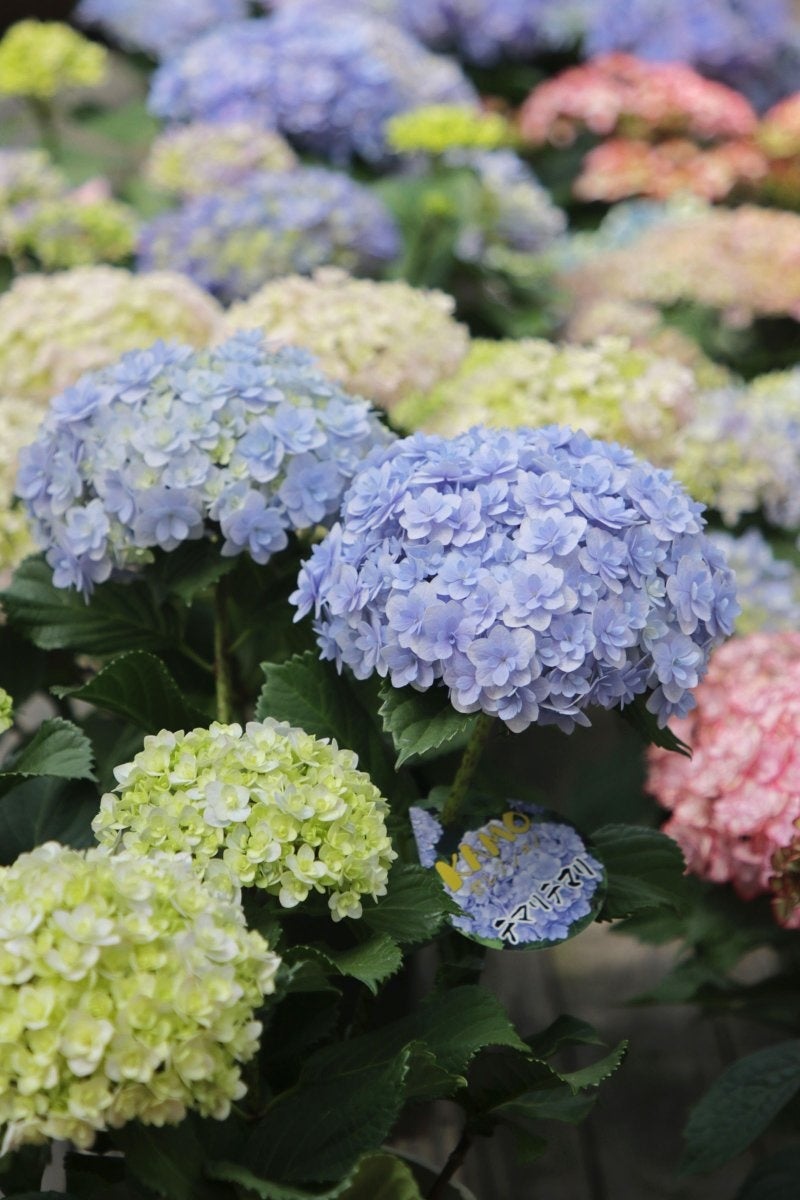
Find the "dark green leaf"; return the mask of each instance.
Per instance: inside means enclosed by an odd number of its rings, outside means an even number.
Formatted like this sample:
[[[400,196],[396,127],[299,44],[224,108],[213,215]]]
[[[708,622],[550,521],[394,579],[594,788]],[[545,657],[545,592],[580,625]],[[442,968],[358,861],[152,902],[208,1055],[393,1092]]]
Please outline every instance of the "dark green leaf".
[[[647,696],[639,695],[621,711],[625,718],[637,731],[646,743],[691,757],[691,750],[689,746],[675,735],[669,726],[659,727],[656,716],[647,709]]]
[[[607,825],[595,831],[592,837],[592,850],[605,866],[607,874],[607,893],[601,916],[607,919],[627,917],[639,911],[667,906],[680,910],[687,896],[683,857],[677,843],[660,832],[642,827],[623,825]]]
[[[166,1200],[213,1200],[217,1193],[204,1179],[205,1148],[193,1123],[185,1120],[180,1125],[158,1128],[131,1123],[111,1135],[115,1145],[124,1152],[127,1168],[134,1178]]]
[[[190,605],[197,595],[231,572],[237,565],[236,557],[221,557],[220,546],[206,537],[195,541],[185,542],[171,552],[157,552],[155,562],[147,568],[147,572],[165,594],[175,596]]]
[[[186,702],[180,689],[166,666],[153,653],[137,650],[119,655],[106,665],[87,683],[80,687],[52,689],[55,694],[79,699],[123,717],[147,733],[154,733],[164,729],[172,731],[185,730],[208,725],[210,717]]]
[[[397,944],[387,934],[380,934],[347,950],[339,951],[328,951],[329,955],[337,970],[343,975],[355,978],[364,984],[376,995],[379,984],[398,971],[402,963],[402,955]]]
[[[459,748],[466,743],[476,721],[476,716],[458,713],[450,704],[446,690],[438,685],[425,692],[418,692],[411,688],[396,689],[384,682],[380,689],[381,701],[380,713],[385,731],[391,734],[397,754],[398,768],[411,758],[433,758],[438,753],[448,752]]]
[[[590,1024],[565,1014],[560,1016],[546,1029],[538,1034],[524,1038],[534,1058],[547,1059],[564,1045],[604,1045],[598,1033]]]
[[[571,1072],[559,1072],[560,1078],[565,1082],[574,1094],[589,1088],[597,1087],[617,1070],[625,1057],[628,1047],[628,1040],[623,1040],[603,1058],[587,1066]]]
[[[409,1166],[390,1153],[381,1153],[369,1156],[358,1166],[355,1177],[352,1182],[341,1195],[343,1200],[422,1200],[422,1195]]]
[[[53,718],[43,723],[33,738],[17,755],[10,769],[0,772],[0,797],[29,778],[37,776],[74,780],[94,780],[93,759],[91,744],[81,730],[70,722],[59,718]]]
[[[169,644],[169,635],[160,612],[142,584],[105,583],[97,588],[89,604],[75,591],[53,587],[51,570],[41,557],[33,557],[24,561],[15,573],[9,587],[0,596],[10,622],[38,646],[44,649],[70,648],[99,656],[134,649],[156,649]]]
[[[522,1163],[529,1164],[538,1161],[544,1154],[549,1146],[546,1139],[518,1125],[514,1125],[515,1145],[518,1160]]]
[[[717,1078],[703,1098],[692,1110],[684,1133],[686,1147],[681,1166],[685,1173],[711,1171],[746,1149],[768,1126],[772,1120],[800,1089],[800,1040],[791,1040],[760,1050],[733,1063]]]
[[[417,865],[394,864],[389,876],[387,894],[379,899],[376,905],[369,904],[365,907],[363,920],[373,930],[387,934],[399,943],[414,943],[430,940],[447,920],[448,914],[460,911],[447,894],[435,872]]]
[[[747,1177],[735,1200],[796,1200],[800,1175],[800,1146],[792,1146],[779,1151],[760,1161]]]
[[[220,1161],[207,1164],[206,1173],[211,1178],[226,1181],[237,1185],[249,1195],[253,1194],[261,1200],[337,1200],[348,1186],[347,1179],[330,1187],[317,1188],[310,1190],[268,1181],[260,1178],[242,1164],[224,1161]]]
[[[10,865],[20,854],[32,850],[43,842],[51,840],[77,848],[84,848],[95,843],[90,824],[98,808],[96,793],[83,785],[50,778],[41,778],[22,783],[0,799],[0,865]]]

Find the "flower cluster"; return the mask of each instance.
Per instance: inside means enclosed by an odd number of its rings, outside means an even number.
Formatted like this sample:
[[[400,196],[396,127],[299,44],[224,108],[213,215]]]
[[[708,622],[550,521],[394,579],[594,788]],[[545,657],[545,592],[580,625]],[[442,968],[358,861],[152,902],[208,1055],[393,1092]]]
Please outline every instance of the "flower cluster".
[[[736,611],[731,573],[702,532],[701,510],[668,474],[636,459],[633,452],[563,427],[509,431],[476,428],[449,440],[420,433],[375,452],[356,475],[343,503],[341,519],[304,565],[293,600],[300,616],[313,609],[322,656],[350,666],[358,678],[387,673],[393,685],[426,690],[442,679],[456,711],[494,714],[518,732],[534,722],[557,723],[566,730],[589,722],[584,710],[590,705],[617,707],[650,690],[648,704],[661,721],[692,706],[691,691],[703,675],[709,650],[731,630]]]
[[[0,426],[4,432],[0,445],[0,570],[5,571],[16,566],[28,554],[34,549],[25,513],[14,497],[19,453],[35,438],[41,417],[41,410],[26,401],[0,393]]]
[[[491,150],[510,145],[514,139],[513,131],[507,120],[499,113],[456,104],[449,105],[441,104],[418,108],[391,118],[386,125],[387,142],[391,149],[401,154],[418,153],[441,155],[454,149]]]
[[[516,259],[538,255],[551,248],[566,228],[566,215],[553,202],[549,194],[530,169],[512,150],[497,150],[460,155],[454,151],[448,160],[455,166],[464,165],[475,171],[483,187],[483,205],[479,220],[465,224],[457,241],[456,252],[461,260],[478,262],[487,267],[514,272]]]
[[[156,217],[141,232],[138,263],[141,269],[171,268],[180,270],[226,302],[246,297],[268,280],[295,273],[309,274],[319,266],[337,265],[356,273],[371,273],[393,259],[400,250],[399,233],[387,209],[375,195],[345,175],[316,167],[299,167],[295,170],[250,176],[239,188],[189,199],[180,210]]]
[[[281,135],[246,122],[223,124],[199,121],[166,130],[153,143],[144,168],[146,176],[153,185],[169,192],[184,196],[201,195],[240,185],[248,176],[262,172],[289,170],[298,163],[294,154]]]
[[[711,201],[723,200],[738,188],[751,190],[766,177],[769,168],[767,158],[752,141],[732,140],[705,149],[684,138],[669,139],[654,145],[636,139],[614,138],[596,147],[584,159],[580,173],[574,184],[574,194],[581,200],[611,203],[634,196],[645,196],[662,199],[681,193],[690,193]]]
[[[43,22],[32,19],[17,22],[9,28],[0,41],[0,94],[49,101],[59,92],[68,87],[92,87],[101,83],[106,73],[107,53],[102,47],[87,40],[69,26],[59,22]]]
[[[792,562],[775,556],[771,547],[758,529],[752,528],[738,537],[717,531],[708,536],[724,555],[736,578],[737,597],[742,609],[736,625],[737,633],[776,632],[800,629],[800,571]]]
[[[527,59],[550,49],[565,47],[577,38],[583,4],[561,0],[396,0],[397,17],[411,33],[433,48],[454,53],[467,62],[482,66],[490,66],[506,60]]]
[[[342,164],[357,156],[373,163],[387,158],[384,123],[397,113],[425,104],[474,102],[474,91],[456,64],[433,55],[392,23],[362,12],[298,2],[286,6],[267,19],[233,23],[194,41],[182,54],[164,64],[154,77],[149,105],[155,115],[171,121],[204,120],[218,121],[245,120],[280,131],[303,149]]]
[[[520,134],[536,145],[547,141],[557,145],[570,144],[582,128],[604,138],[613,134],[638,137],[686,135],[705,140],[747,137],[754,132],[758,118],[745,98],[724,85],[706,79],[681,63],[653,64],[625,54],[609,54],[570,69],[536,87],[520,111]]]
[[[199,881],[187,855],[146,859],[109,855],[97,848],[82,853],[48,841],[0,871],[0,1026],[4,1045],[0,1121],[5,1130],[1,1153],[48,1139],[68,1139],[81,1148],[91,1147],[97,1133],[136,1120],[153,1125],[178,1124],[189,1109],[224,1120],[233,1101],[245,1094],[239,1067],[256,1053],[261,1026],[253,1017],[264,995],[273,991],[278,961],[259,933],[247,931],[243,910],[232,888]]]
[[[67,179],[42,150],[2,148],[0,152],[0,212],[26,202],[53,198],[67,192]]]
[[[585,50],[590,55],[622,50],[653,61],[690,63],[712,75],[723,70],[737,79],[745,67],[765,65],[780,47],[791,38],[791,12],[786,0],[705,0],[699,5],[696,0],[628,0],[624,6],[609,0],[593,0],[586,8]]]
[[[764,116],[758,130],[757,139],[759,144],[770,157],[779,159],[792,157],[800,153],[800,92],[796,92],[774,105]]]
[[[477,424],[497,427],[538,426],[557,423],[584,430],[587,434],[623,442],[646,454],[655,454],[694,413],[698,391],[690,369],[645,350],[633,349],[624,338],[605,338],[590,346],[556,345],[546,340],[474,341],[459,371],[427,394],[413,397],[396,409],[395,418],[403,427],[444,434],[460,433]]]
[[[259,332],[240,333],[209,351],[195,351],[188,345],[157,343],[147,351],[131,351],[111,367],[85,376],[53,400],[35,442],[22,453],[17,488],[31,516],[34,533],[54,572],[54,586],[80,588],[87,594],[113,571],[149,560],[154,546],[170,552],[183,542],[213,535],[219,523],[224,557],[246,552],[261,564],[286,546],[288,530],[315,527],[337,513],[342,494],[362,456],[387,436],[364,400],[354,400],[317,370],[306,351],[290,349],[269,350]]]
[[[177,54],[198,37],[216,27],[245,18],[248,12],[247,0],[171,0],[166,4],[161,0],[80,0],[74,14],[75,19],[87,26],[100,28],[107,36],[129,49],[141,51],[157,59]]]
[[[771,523],[795,532],[800,526],[800,368],[762,376],[749,385],[731,385],[702,394],[695,417],[678,433],[670,452],[675,472],[692,494],[719,510],[727,524],[735,525],[742,515],[762,511]]]
[[[757,316],[800,316],[800,215],[745,204],[737,209],[710,208],[671,217],[646,228],[638,238],[619,248],[599,252],[565,276],[565,284],[574,294],[597,294],[667,306],[686,300],[721,311],[722,319],[739,328]]]
[[[0,395],[44,402],[76,382],[84,372],[106,366],[127,350],[144,349],[159,338],[173,338],[202,346],[212,340],[222,315],[215,301],[186,278],[174,272],[157,272],[134,275],[117,267],[99,266],[78,268],[48,276],[31,274],[19,277],[0,298]]]
[[[112,263],[124,261],[132,255],[135,246],[137,222],[133,210],[121,202],[106,198],[86,200],[74,194],[20,205],[0,215],[0,251],[19,263],[32,257],[44,271],[51,271],[98,263]]]
[[[800,764],[800,632],[756,633],[735,638],[712,655],[707,677],[697,690],[697,709],[690,717],[672,722],[673,731],[693,748],[692,759],[654,748],[649,751],[648,789],[672,815],[663,829],[680,844],[691,872],[718,883],[730,882],[746,900],[769,890],[774,854],[795,839],[800,811],[797,777]]]
[[[321,740],[287,724],[269,719],[241,726],[217,724],[185,733],[163,732],[145,739],[144,748],[131,763],[116,768],[117,792],[104,795],[93,828],[100,843],[110,847],[121,846],[136,856],[188,850],[201,877],[222,860],[239,886],[255,886],[277,896],[282,907],[295,907],[313,891],[327,894],[333,920],[362,916],[362,897],[385,895],[389,867],[396,856],[386,831],[387,804],[366,774],[357,769],[357,755],[326,739]]]
[[[467,351],[469,340],[466,329],[453,319],[454,301],[445,293],[414,288],[402,281],[380,282],[353,279],[336,268],[324,268],[310,278],[291,276],[267,284],[248,300],[231,308],[226,318],[227,330],[258,328],[274,343],[302,345],[315,355],[322,370],[352,392],[362,395],[388,409],[415,391],[426,391],[456,370]]]

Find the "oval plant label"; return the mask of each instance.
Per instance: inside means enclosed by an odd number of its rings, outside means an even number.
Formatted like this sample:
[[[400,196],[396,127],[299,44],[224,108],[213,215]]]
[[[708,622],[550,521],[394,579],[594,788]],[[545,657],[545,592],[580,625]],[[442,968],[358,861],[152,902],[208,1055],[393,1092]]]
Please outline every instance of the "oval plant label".
[[[497,949],[534,949],[552,946],[575,935],[595,919],[605,895],[605,874],[603,866],[590,852],[578,831],[562,817],[539,806],[509,800],[502,812],[476,828],[460,832],[444,828],[435,812],[416,806],[409,811],[421,864],[436,870],[448,893],[463,912],[450,918],[453,926],[469,937]]]

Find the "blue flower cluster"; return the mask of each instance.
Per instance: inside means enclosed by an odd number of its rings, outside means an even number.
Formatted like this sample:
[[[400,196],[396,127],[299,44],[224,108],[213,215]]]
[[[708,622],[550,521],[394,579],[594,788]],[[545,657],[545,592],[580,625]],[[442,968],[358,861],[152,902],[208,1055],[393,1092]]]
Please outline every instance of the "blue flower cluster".
[[[389,437],[366,401],[350,397],[321,373],[305,350],[270,348],[259,332],[239,333],[210,351],[159,341],[147,350],[125,353],[114,366],[87,374],[53,400],[35,442],[21,453],[17,489],[31,519],[34,533],[54,573],[54,586],[91,592],[94,585],[150,559],[154,547],[170,552],[186,541],[221,534],[223,557],[247,553],[260,564],[287,545],[287,531],[327,523],[339,508],[343,493],[362,457]]]
[[[96,27],[125,48],[141,51],[159,60],[179,52],[193,39],[224,23],[241,20],[247,16],[248,6],[246,0],[171,0],[167,3],[162,0],[80,0],[73,17],[83,25]]]
[[[245,298],[270,279],[292,274],[309,275],[321,266],[336,265],[354,274],[372,274],[396,257],[400,249],[400,232],[380,199],[347,176],[319,167],[300,167],[287,171],[249,176],[238,187],[190,199],[178,210],[160,215],[146,225],[139,240],[138,265],[141,270],[167,269],[180,271],[226,302]]]
[[[491,66],[504,60],[529,59],[539,53],[568,46],[579,38],[585,0],[452,0],[396,0],[396,16],[409,31],[431,48],[451,52],[469,63],[481,66]]]
[[[213,121],[247,120],[280,131],[300,148],[343,165],[355,157],[378,163],[388,156],[383,126],[390,117],[418,106],[439,103],[475,103],[475,92],[455,62],[433,55],[393,23],[357,10],[339,10],[320,3],[296,0],[269,18],[235,23],[199,39],[155,73],[150,98],[151,112],[170,121],[202,120]]]
[[[793,562],[775,556],[770,545],[758,529],[752,528],[739,537],[718,531],[710,534],[710,540],[724,553],[729,566],[735,574],[738,601],[742,610],[737,626],[737,633],[796,631],[800,629],[800,572]]]
[[[556,723],[567,731],[587,721],[587,706],[617,707],[650,690],[648,705],[661,721],[692,708],[691,690],[704,674],[710,649],[731,632],[737,611],[732,576],[721,553],[703,536],[702,506],[691,500],[669,473],[637,460],[632,451],[562,427],[497,431],[477,427],[451,440],[420,433],[375,452],[357,473],[343,503],[341,518],[303,567],[293,598],[299,617],[313,609],[322,657],[350,666],[357,677],[388,674],[393,685],[425,690],[441,679],[457,711],[495,714],[516,732],[533,723]]]

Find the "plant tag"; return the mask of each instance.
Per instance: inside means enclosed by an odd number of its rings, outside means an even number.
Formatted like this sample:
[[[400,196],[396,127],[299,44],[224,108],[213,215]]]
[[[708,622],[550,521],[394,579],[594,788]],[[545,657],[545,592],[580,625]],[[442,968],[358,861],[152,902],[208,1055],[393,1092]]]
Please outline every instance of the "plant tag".
[[[591,854],[579,832],[561,816],[539,806],[511,800],[499,814],[475,828],[460,832],[443,828],[437,814],[419,806],[409,810],[420,862],[436,871],[448,893],[464,914],[450,918],[454,927],[472,939],[497,949],[536,949],[555,945],[577,934],[596,918],[605,894],[604,866]]]

